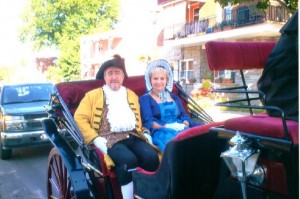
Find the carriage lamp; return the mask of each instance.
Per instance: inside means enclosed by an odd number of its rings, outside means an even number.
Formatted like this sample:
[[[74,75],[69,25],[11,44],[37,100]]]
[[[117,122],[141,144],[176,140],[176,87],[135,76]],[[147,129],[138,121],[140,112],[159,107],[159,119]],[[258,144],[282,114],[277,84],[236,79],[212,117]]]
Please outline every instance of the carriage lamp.
[[[260,152],[259,150],[255,150],[247,146],[245,143],[247,139],[246,137],[241,136],[239,132],[238,131],[234,137],[230,139],[230,144],[234,145],[231,147],[226,151],[222,153],[221,152],[221,156],[230,170],[231,174],[237,178],[241,184],[243,199],[247,199],[246,190],[246,181],[248,176],[252,174],[256,166],[256,163],[259,156]]]

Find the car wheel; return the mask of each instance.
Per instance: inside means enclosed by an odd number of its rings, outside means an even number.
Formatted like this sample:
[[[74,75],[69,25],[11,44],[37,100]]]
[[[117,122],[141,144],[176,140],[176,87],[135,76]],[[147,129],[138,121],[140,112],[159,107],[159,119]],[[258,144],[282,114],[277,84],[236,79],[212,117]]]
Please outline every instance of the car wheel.
[[[0,156],[2,160],[9,159],[12,157],[12,150],[10,149],[3,149],[2,144],[0,139]]]

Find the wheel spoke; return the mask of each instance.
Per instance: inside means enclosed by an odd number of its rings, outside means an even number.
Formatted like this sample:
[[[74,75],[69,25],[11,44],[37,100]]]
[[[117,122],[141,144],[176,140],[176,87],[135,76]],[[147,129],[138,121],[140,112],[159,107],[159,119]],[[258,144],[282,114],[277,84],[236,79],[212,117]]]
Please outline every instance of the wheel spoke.
[[[52,149],[49,156],[48,167],[48,179],[47,183],[48,193],[48,199],[75,199],[74,193],[72,193],[72,185],[71,181],[69,177],[68,171],[62,160],[61,156],[59,154],[56,149]]]

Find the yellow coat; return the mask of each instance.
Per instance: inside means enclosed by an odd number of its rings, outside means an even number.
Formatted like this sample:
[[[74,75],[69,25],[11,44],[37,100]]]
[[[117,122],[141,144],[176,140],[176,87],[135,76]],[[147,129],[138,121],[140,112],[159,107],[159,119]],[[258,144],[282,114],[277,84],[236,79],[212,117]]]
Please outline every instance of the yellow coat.
[[[100,134],[98,134],[101,122],[103,111],[104,103],[105,105],[104,93],[102,88],[98,88],[88,92],[82,100],[77,109],[74,116],[75,121],[77,125],[82,133],[84,140],[88,145]],[[138,96],[132,91],[129,89],[127,89],[127,93],[129,105],[135,115],[136,121],[136,130],[141,137],[145,139],[142,133],[142,125],[140,112],[140,108],[138,100]]]

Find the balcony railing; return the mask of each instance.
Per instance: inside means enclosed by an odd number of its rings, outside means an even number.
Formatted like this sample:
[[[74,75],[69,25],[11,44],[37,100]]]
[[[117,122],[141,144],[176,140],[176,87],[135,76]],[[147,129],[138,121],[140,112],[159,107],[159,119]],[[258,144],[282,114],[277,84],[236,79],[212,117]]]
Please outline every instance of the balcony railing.
[[[228,29],[242,27],[250,25],[262,23],[267,22],[274,22],[285,23],[290,17],[287,11],[284,7],[276,6],[271,6],[264,12],[256,10],[254,6],[241,6],[236,9],[229,12],[225,16],[219,23],[217,20],[216,16],[209,17],[198,20],[200,21],[195,21],[188,23],[177,24],[164,29],[164,40],[172,39],[190,37],[188,36],[206,34],[217,31],[222,31]]]

